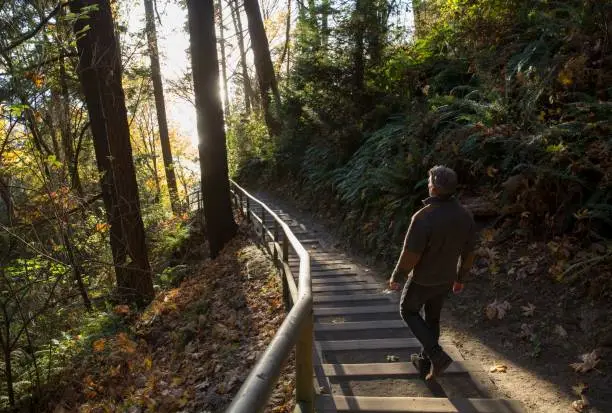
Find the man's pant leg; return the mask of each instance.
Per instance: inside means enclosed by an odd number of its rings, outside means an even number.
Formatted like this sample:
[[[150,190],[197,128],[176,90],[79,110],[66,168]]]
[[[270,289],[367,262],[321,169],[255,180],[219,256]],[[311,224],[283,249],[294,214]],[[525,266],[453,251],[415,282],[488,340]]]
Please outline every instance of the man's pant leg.
[[[423,286],[409,281],[405,285],[400,304],[400,313],[403,319],[408,325],[415,336],[423,346],[423,355],[428,356],[433,352],[441,348],[438,343],[440,332],[440,319],[441,309],[451,287],[449,285],[427,286]],[[425,305],[425,321],[420,314],[420,310]]]
[[[441,286],[437,289],[438,293],[427,300],[424,307],[425,313],[425,321],[433,335],[437,345],[440,335],[440,323],[441,311],[450,289],[451,287]]]

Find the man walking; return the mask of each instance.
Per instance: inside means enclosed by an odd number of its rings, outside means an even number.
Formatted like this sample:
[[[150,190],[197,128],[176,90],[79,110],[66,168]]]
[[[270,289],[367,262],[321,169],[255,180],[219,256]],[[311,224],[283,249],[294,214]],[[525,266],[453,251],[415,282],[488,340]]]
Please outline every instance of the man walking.
[[[458,294],[463,288],[463,282],[471,267],[474,259],[473,251],[476,237],[475,225],[472,215],[456,200],[457,175],[452,169],[442,166],[435,166],[429,172],[429,198],[423,201],[425,206],[414,214],[405,238],[402,252],[389,281],[390,290],[399,290],[400,277],[408,276],[408,280],[405,284],[400,301],[400,314],[422,346],[422,354],[412,356],[413,363],[428,380],[441,375],[453,361],[438,343],[440,332],[440,316],[444,301],[451,290]],[[419,313],[424,306],[425,320]]]

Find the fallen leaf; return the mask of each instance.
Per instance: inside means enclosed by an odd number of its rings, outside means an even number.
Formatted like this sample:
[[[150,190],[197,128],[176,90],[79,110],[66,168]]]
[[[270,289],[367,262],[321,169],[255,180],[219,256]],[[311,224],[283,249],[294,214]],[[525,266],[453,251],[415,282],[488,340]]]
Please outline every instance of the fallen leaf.
[[[401,359],[398,356],[394,355],[387,355],[386,357],[386,361],[389,362],[397,362]]]
[[[105,348],[105,344],[106,340],[104,338],[100,338],[93,343],[93,351],[96,352],[102,352]]]
[[[574,386],[572,386],[573,391],[578,395],[581,395],[585,393],[588,388],[588,385],[585,383],[581,382]]]
[[[589,403],[587,398],[581,395],[581,399],[580,400],[576,400],[571,404],[572,408],[578,412],[582,412],[587,408],[589,407],[590,403]]]
[[[113,310],[115,314],[122,315],[127,315],[130,313],[130,309],[128,305],[116,305]]]
[[[532,338],[534,333],[533,332],[533,326],[524,323],[524,324],[521,325],[521,330],[520,337],[523,338]]]
[[[507,367],[505,364],[495,363],[494,366],[491,367],[489,371],[492,373],[497,373],[495,372],[502,373],[506,373],[507,371]]]
[[[534,315],[534,311],[536,307],[536,306],[529,302],[527,306],[521,306],[521,308],[523,311],[523,316],[527,316],[530,317]]]
[[[491,320],[496,317],[501,320],[505,317],[506,313],[512,307],[508,301],[499,302],[495,300],[486,306],[485,311],[486,316]]]
[[[568,335],[567,331],[560,325],[556,325],[554,329],[554,332],[558,335],[563,338],[567,337]]]
[[[578,357],[582,360],[582,362],[572,363],[570,365],[574,370],[575,372],[580,373],[585,373],[595,368],[595,367],[600,361],[598,348],[592,351],[593,352],[583,354]]]
[[[151,357],[146,357],[144,360],[144,365],[146,370],[150,370],[152,367],[152,361]]]

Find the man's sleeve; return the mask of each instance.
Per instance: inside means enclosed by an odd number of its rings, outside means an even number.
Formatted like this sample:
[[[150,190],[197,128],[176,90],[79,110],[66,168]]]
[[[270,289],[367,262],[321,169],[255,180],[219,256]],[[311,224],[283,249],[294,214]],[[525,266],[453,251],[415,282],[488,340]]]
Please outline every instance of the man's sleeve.
[[[425,250],[429,240],[429,228],[427,221],[423,215],[416,213],[413,217],[405,238],[404,245],[404,251],[420,254]]]

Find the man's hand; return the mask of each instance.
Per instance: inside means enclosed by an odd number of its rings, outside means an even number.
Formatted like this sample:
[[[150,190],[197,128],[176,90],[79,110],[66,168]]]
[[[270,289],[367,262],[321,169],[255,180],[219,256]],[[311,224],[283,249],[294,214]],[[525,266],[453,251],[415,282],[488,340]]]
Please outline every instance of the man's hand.
[[[389,278],[389,289],[395,291],[397,291],[401,289],[400,283],[399,283],[395,281],[391,278],[390,280]]]
[[[462,292],[464,288],[464,284],[459,282],[455,281],[452,289],[454,294],[458,294]]]

